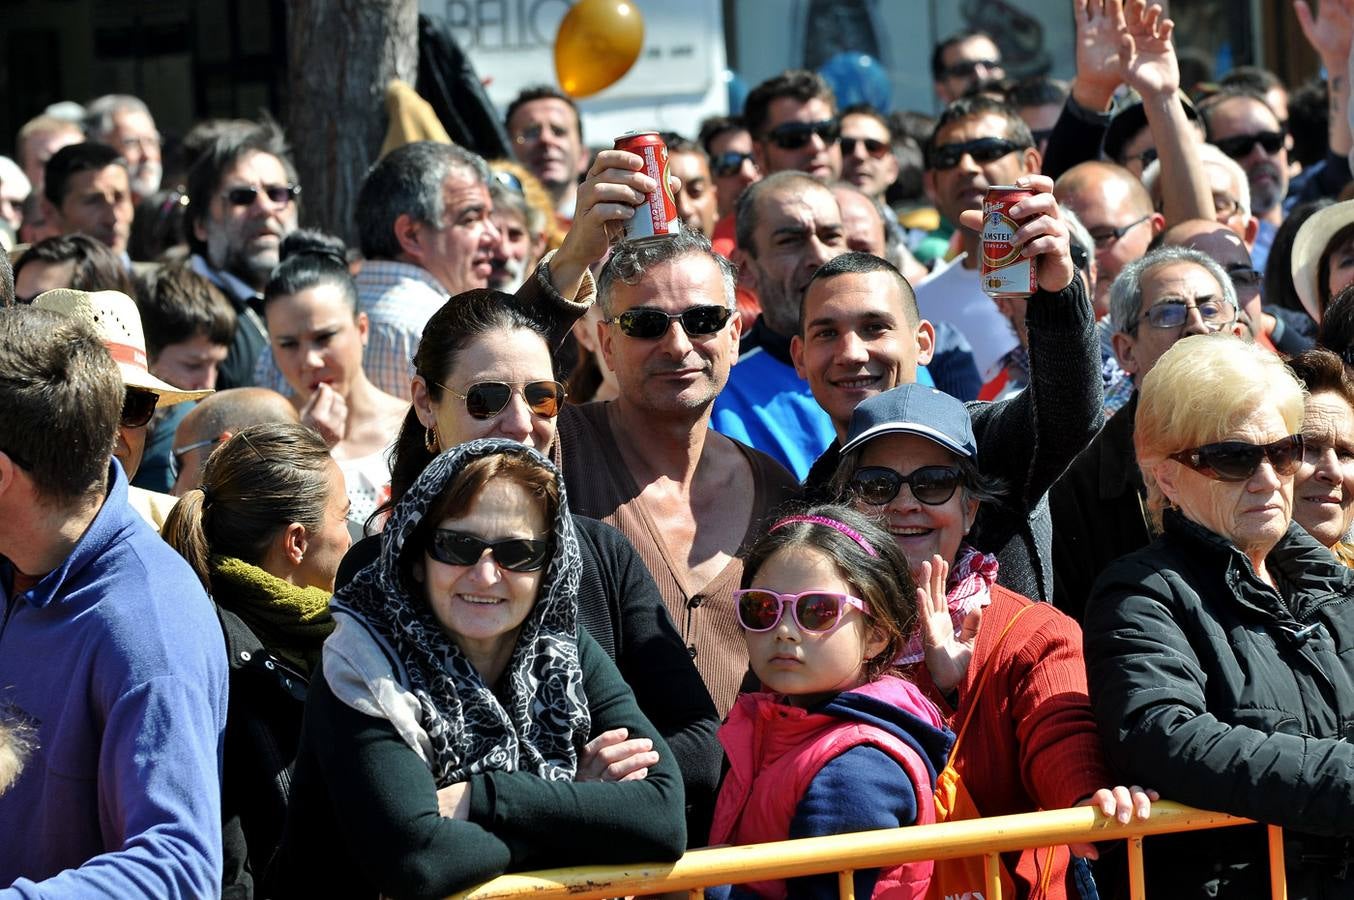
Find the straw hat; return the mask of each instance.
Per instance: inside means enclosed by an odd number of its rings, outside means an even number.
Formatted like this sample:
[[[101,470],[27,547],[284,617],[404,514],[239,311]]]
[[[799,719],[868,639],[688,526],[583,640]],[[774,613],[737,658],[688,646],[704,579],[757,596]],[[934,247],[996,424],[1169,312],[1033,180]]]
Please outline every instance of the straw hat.
[[[148,369],[146,346],[139,311],[134,301],[125,294],[115,291],[88,292],[70,289],[56,289],[39,294],[31,305],[83,320],[93,328],[109,351],[120,370],[125,385],[151,391],[159,395],[159,408],[186,401],[199,399],[214,392],[210,390],[181,390],[153,376]]]
[[[1347,226],[1354,225],[1354,201],[1344,201],[1324,208],[1307,218],[1300,227],[1294,240],[1291,259],[1291,273],[1294,287],[1306,312],[1317,322],[1321,321],[1323,300],[1328,299],[1319,297],[1319,268],[1322,257],[1336,234]]]

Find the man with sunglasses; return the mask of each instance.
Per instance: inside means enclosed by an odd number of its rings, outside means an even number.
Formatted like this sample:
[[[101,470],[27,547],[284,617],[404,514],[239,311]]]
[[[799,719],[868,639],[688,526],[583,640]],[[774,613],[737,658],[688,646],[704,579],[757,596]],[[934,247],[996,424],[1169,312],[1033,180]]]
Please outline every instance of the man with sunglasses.
[[[753,140],[741,117],[710,117],[702,122],[698,141],[707,154],[718,200],[717,217],[721,223],[727,221],[727,232],[730,251],[733,245],[733,221],[737,200],[748,186],[760,179],[761,174],[753,158]],[[721,252],[718,241],[713,239],[716,250]]]
[[[131,345],[76,318],[34,305],[0,310],[0,470],[0,722],[32,733],[32,752],[0,804],[0,881],[7,895],[79,897],[220,896],[222,861],[220,783],[228,682],[226,650],[212,606],[193,570],[129,506],[124,468],[111,460],[120,420],[134,414],[125,375]]]
[[[1005,76],[1000,50],[990,35],[980,30],[967,29],[950,35],[939,42],[934,48],[931,59],[931,67],[935,92],[942,104],[947,104],[964,96],[980,83],[1002,80]]]
[[[753,141],[754,160],[764,176],[783,171],[801,171],[826,184],[841,177],[842,161],[835,97],[831,88],[821,76],[808,70],[797,69],[786,71],[760,84],[749,93],[745,106],[745,116]]]
[[[224,292],[237,314],[236,330],[227,357],[218,370],[218,385],[221,389],[253,384],[257,359],[269,340],[261,313],[262,291],[273,269],[278,265],[281,240],[297,227],[300,188],[285,140],[274,124],[241,123],[225,129],[203,147],[187,176],[189,198],[184,225],[192,257],[192,267]]]
[[[843,163],[842,178],[858,188],[871,199],[882,200],[887,190],[898,177],[899,165],[893,151],[893,136],[887,120],[872,107],[862,104],[844,110],[841,117],[841,148]]]
[[[1162,355],[1182,337],[1195,334],[1228,334],[1241,337],[1247,327],[1239,321],[1236,291],[1224,268],[1210,257],[1194,249],[1172,246],[1159,248],[1126,266],[1112,286],[1110,314],[1113,346],[1121,366],[1132,378],[1135,392],[1053,486],[1049,497],[1053,520],[1053,552],[1056,605],[1080,621],[1092,584],[1108,563],[1149,543],[1149,530],[1144,506],[1146,491],[1136,459],[1133,437],[1138,398],[1137,389]]]

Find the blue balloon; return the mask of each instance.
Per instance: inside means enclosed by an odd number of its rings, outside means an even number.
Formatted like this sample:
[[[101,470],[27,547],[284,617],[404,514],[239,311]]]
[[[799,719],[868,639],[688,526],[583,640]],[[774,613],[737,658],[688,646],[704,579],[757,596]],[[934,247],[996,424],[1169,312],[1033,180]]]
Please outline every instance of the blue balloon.
[[[728,105],[728,114],[732,116],[741,116],[750,89],[744,79],[733,70],[725,69],[722,76],[726,84]]]
[[[867,103],[881,112],[890,112],[892,86],[888,74],[875,58],[867,54],[847,51],[836,54],[820,67],[818,71],[833,88],[839,109],[861,103]]]

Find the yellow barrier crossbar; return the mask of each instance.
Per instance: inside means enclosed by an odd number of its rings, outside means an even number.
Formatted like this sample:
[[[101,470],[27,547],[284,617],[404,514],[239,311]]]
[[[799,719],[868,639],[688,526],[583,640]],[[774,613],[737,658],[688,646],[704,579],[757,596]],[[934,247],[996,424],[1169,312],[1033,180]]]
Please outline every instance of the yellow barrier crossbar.
[[[785,878],[824,873],[842,873],[838,884],[851,887],[850,871],[921,860],[979,856],[1033,847],[1139,838],[1145,836],[1252,824],[1251,820],[1163,801],[1153,804],[1151,819],[1121,824],[1088,807],[1048,811],[761,844],[693,850],[674,863],[571,867],[505,875],[453,896],[457,900],[552,900],[557,897],[584,900],[680,891],[692,895],[706,886]],[[1277,851],[1276,898],[1282,895],[1282,850]],[[1281,842],[1281,831],[1271,828],[1271,848],[1276,835]]]

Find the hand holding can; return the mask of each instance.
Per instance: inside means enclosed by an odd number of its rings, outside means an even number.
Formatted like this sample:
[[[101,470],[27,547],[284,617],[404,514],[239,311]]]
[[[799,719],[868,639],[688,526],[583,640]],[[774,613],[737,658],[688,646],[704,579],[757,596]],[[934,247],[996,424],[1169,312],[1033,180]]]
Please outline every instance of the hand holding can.
[[[636,208],[635,213],[625,224],[626,238],[633,241],[667,237],[680,230],[680,222],[668,174],[668,150],[658,133],[650,131],[636,131],[619,136],[615,141],[615,148],[640,155],[644,164],[641,171],[655,181],[656,189],[647,194],[643,203]]]
[[[1035,288],[1056,293],[1066,287],[1076,274],[1071,258],[1068,232],[1053,194],[1053,181],[1045,176],[1027,175],[1017,179],[1015,185],[1007,187],[1027,192],[1026,196],[1016,198],[1005,207],[1004,213],[1015,231],[1009,233],[1010,250],[997,258],[1016,252],[1016,259],[1033,261],[1032,288],[1026,293],[1003,293],[1007,297],[1024,296]],[[988,227],[983,212],[973,210],[961,213],[961,225],[981,233]],[[997,236],[1007,236],[1000,228]]]

